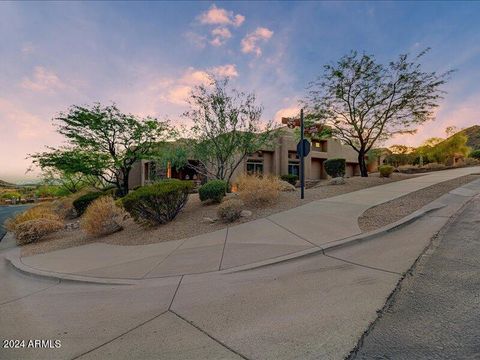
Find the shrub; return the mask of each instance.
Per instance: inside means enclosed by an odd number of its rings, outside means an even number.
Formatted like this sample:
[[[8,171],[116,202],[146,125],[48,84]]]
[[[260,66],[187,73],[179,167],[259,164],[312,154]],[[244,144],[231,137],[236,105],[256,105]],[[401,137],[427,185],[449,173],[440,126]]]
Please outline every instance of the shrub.
[[[3,192],[5,193],[1,193],[0,196],[1,199],[8,199],[12,200],[13,199],[17,199],[21,198],[21,194],[17,192]]]
[[[469,157],[472,158],[480,160],[480,149],[476,150],[474,150],[470,152]]]
[[[85,211],[87,208],[93,201],[102,196],[105,196],[106,194],[102,192],[90,192],[86,194],[79,197],[75,200],[73,202],[73,206],[76,210],[77,216],[81,216]]]
[[[287,175],[283,175],[279,178],[282,178],[280,179],[287,182],[294,186],[296,185],[298,178],[298,176],[296,175],[289,174]]]
[[[201,186],[198,191],[201,202],[209,200],[219,203],[226,194],[227,182],[222,180],[212,180]]]
[[[225,222],[232,222],[240,218],[242,210],[244,206],[244,202],[239,199],[231,198],[233,199],[228,199],[224,201],[218,206],[217,210],[217,214],[219,218]]]
[[[324,166],[326,173],[330,176],[334,178],[339,177],[344,177],[345,175],[346,163],[346,159],[335,158],[333,159],[329,159],[324,162]]]
[[[126,211],[137,221],[149,225],[163,224],[174,219],[183,208],[187,202],[189,193],[193,188],[193,183],[190,181],[183,181],[175,179],[161,181],[154,184],[142,187],[126,195],[121,201]]]
[[[5,228],[9,231],[16,232],[16,228],[21,224],[25,222],[33,220],[44,219],[53,221],[57,222],[61,222],[61,218],[52,210],[52,205],[48,203],[44,203],[46,204],[41,204],[34,207],[30,208],[23,212],[9,219],[5,223]]]
[[[431,170],[442,170],[446,168],[446,165],[439,163],[431,162],[433,163],[429,163],[423,166],[424,169]]]
[[[63,228],[63,224],[61,221],[44,218],[38,218],[36,219],[28,220],[21,223],[16,226],[14,231],[18,246],[38,241],[43,237],[49,234],[59,230]]]
[[[242,175],[237,180],[239,197],[247,204],[258,205],[262,205],[274,203],[279,198],[280,181],[278,177],[268,176],[260,177],[256,175]]]
[[[396,170],[401,173],[408,173],[406,174],[417,172],[415,171],[419,169],[418,166],[412,165],[401,165],[397,167]]]
[[[97,236],[106,235],[119,231],[123,229],[122,222],[126,216],[126,212],[121,208],[116,205],[114,199],[109,196],[103,196],[93,201],[87,208],[81,220],[80,225],[82,230],[89,235]]]
[[[389,178],[393,172],[394,171],[394,167],[389,165],[382,165],[378,167],[380,174],[381,177],[384,177]]]
[[[468,157],[470,158],[465,158],[464,160],[464,164],[468,166],[479,165],[480,163],[480,159],[472,158]]]

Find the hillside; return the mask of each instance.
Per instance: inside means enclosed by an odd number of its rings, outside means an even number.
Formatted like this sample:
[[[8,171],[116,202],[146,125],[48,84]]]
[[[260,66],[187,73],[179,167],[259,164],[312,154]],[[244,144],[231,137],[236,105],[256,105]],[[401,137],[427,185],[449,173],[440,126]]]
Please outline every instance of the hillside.
[[[0,187],[16,187],[16,185],[11,183],[9,183],[0,179]]]
[[[462,130],[458,133],[464,134],[468,137],[467,146],[468,146],[473,149],[471,150],[476,150],[480,149],[480,125],[475,125],[468,128]]]

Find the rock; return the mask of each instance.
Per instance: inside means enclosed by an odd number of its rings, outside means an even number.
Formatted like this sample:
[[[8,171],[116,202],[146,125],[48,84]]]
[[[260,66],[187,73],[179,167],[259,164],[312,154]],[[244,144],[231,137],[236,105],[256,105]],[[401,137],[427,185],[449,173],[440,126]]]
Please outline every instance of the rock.
[[[280,187],[279,188],[280,191],[285,191],[287,192],[294,191],[297,189],[293,185],[285,181],[281,180],[279,182]]]
[[[342,177],[335,177],[337,178],[332,178],[329,183],[331,185],[338,185],[345,184],[345,179]]]
[[[248,210],[242,210],[240,216],[243,217],[248,217],[252,216],[252,212]]]
[[[203,222],[211,223],[215,223],[217,220],[216,218],[204,217],[203,220]]]

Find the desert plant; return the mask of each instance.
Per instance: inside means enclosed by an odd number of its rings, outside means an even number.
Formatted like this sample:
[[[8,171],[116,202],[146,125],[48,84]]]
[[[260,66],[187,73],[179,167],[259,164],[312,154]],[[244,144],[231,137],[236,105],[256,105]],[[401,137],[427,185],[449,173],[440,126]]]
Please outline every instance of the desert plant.
[[[52,206],[49,202],[44,204],[41,204],[34,207],[30,208],[23,212],[16,215],[5,222],[5,228],[9,231],[15,232],[17,227],[21,224],[28,221],[42,219],[50,220],[56,222],[61,222],[61,218],[52,210]]]
[[[394,171],[394,167],[389,165],[381,165],[383,166],[379,166],[378,169],[381,177],[384,177],[389,178],[393,172]]]
[[[38,241],[45,236],[49,234],[57,231],[63,228],[63,223],[60,221],[47,218],[38,218],[36,219],[28,220],[21,223],[16,226],[14,232],[16,240],[18,245],[22,245]]]
[[[86,234],[96,236],[107,235],[119,231],[123,229],[122,223],[127,215],[125,211],[116,205],[114,199],[109,196],[102,196],[93,201],[87,208],[81,220],[80,224],[81,228]]]
[[[297,175],[287,174],[286,175],[282,175],[281,174],[280,179],[289,183],[294,186],[295,186],[298,180],[298,176]]]
[[[330,176],[334,178],[339,177],[345,177],[346,161],[345,159],[336,158],[332,158],[334,159],[329,159],[324,162],[324,166],[326,173]]]
[[[198,191],[201,202],[209,200],[219,203],[226,194],[227,186],[227,182],[222,180],[212,180],[201,186]]]
[[[472,158],[480,160],[480,149],[476,149],[478,150],[474,150],[470,152],[469,157]]]
[[[469,157],[464,159],[464,163],[466,166],[470,166],[479,165],[480,163],[480,159],[473,158]]]
[[[19,199],[21,198],[21,194],[17,192],[5,192],[0,194],[0,199]]]
[[[217,214],[219,218],[225,222],[233,222],[241,217],[242,208],[244,207],[244,202],[239,199],[231,198],[233,199],[227,199],[220,204],[217,209]]]
[[[431,170],[442,170],[446,168],[446,165],[440,163],[432,162],[433,163],[429,163],[423,166],[424,169]]]
[[[91,192],[86,194],[79,197],[75,200],[73,202],[73,207],[74,207],[77,214],[77,216],[82,216],[85,211],[90,204],[99,197],[109,195],[102,192],[96,191],[95,192]]]
[[[278,177],[270,176],[265,176],[261,177],[256,175],[242,175],[237,180],[239,197],[247,204],[258,205],[264,205],[273,203],[278,200],[280,185],[280,181]]]
[[[148,225],[154,225],[163,224],[174,219],[187,203],[189,193],[193,188],[193,183],[189,181],[184,181],[172,179],[162,181],[154,184],[142,187],[130,193],[121,200],[121,202],[126,211],[132,216],[135,221]]]

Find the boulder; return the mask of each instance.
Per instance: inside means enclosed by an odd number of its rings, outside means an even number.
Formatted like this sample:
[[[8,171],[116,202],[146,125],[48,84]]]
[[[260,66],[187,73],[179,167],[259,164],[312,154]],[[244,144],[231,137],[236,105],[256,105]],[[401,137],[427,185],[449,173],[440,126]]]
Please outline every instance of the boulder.
[[[291,192],[289,191],[294,191],[296,190],[295,186],[285,181],[281,180],[279,182],[279,190],[282,191]]]
[[[248,210],[242,210],[240,216],[243,217],[248,217],[252,216],[252,212]]]
[[[342,177],[334,177],[336,178],[332,178],[329,182],[330,185],[340,185],[345,184],[345,179]]]

